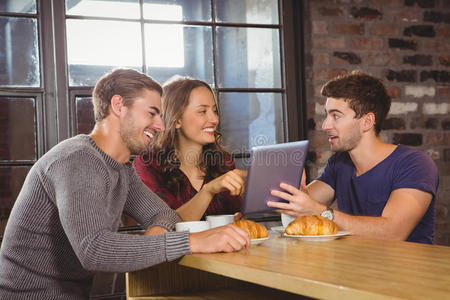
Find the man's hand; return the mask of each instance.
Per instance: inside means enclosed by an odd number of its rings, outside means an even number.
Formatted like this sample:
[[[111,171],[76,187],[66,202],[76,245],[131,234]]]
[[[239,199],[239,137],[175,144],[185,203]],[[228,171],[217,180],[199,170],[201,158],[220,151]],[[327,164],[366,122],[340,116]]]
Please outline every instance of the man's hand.
[[[225,226],[219,227],[205,231],[196,233],[191,233],[189,236],[190,242],[190,246],[192,253],[204,253],[227,252],[232,252],[239,251],[244,248],[249,249],[250,241],[248,233],[244,230],[233,225],[230,224]]]
[[[274,207],[280,209],[279,212],[287,214],[293,216],[300,216],[319,215],[322,211],[326,209],[326,206],[312,199],[305,190],[304,183],[300,190],[288,184],[282,183],[279,186],[287,192],[285,192],[274,190],[271,191],[271,195],[281,198],[285,200],[289,201],[289,203],[270,201],[266,204],[270,207]]]
[[[144,235],[156,235],[163,234],[167,232],[168,232],[168,230],[160,226],[153,226],[148,229],[147,230]]]
[[[232,196],[242,196],[245,190],[245,178],[247,175],[248,171],[238,169],[234,169],[218,177],[206,184],[205,184],[204,188],[212,195],[214,195],[224,191],[229,190]]]

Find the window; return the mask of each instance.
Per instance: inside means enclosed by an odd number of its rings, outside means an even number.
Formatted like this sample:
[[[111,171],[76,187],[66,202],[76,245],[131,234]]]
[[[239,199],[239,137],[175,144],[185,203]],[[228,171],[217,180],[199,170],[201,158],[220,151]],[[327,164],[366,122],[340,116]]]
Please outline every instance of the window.
[[[38,18],[36,0],[5,0],[0,2],[0,179],[0,235],[2,234],[12,206],[19,192],[26,175],[33,164],[42,152],[42,125],[40,121],[42,106],[42,83],[40,73],[41,67],[39,50]]]
[[[304,108],[302,99],[301,46],[301,1],[288,0],[28,0],[2,0],[0,4],[0,117],[1,130],[0,171],[0,234],[27,173],[36,160],[57,143],[73,135],[89,132],[95,124],[90,99],[93,86],[100,76],[116,67],[131,67],[146,73],[162,83],[175,74],[192,76],[208,82],[217,92],[221,114],[220,127],[225,144],[235,157],[238,167],[244,167],[250,146],[292,141],[304,137],[302,116]]]
[[[88,122],[86,118],[82,119],[79,114],[82,99],[88,98],[90,89],[79,90],[80,87],[92,87],[101,75],[116,67],[129,67],[143,71],[162,83],[175,74],[186,75],[205,80],[217,90],[221,113],[220,129],[224,136],[224,143],[237,157],[245,156],[251,146],[278,143],[286,141],[284,108],[286,99],[282,73],[281,24],[279,14],[279,4],[277,0],[157,1],[153,0],[137,1],[106,1],[88,0],[74,1],[66,0],[66,26],[69,84],[75,104],[76,122]],[[89,131],[93,125],[75,123],[72,134]]]

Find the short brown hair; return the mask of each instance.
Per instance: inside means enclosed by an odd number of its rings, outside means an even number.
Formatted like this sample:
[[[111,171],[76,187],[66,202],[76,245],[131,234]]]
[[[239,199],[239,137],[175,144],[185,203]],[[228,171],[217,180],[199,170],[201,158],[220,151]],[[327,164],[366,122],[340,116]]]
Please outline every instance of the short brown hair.
[[[387,93],[383,83],[378,79],[374,77],[357,70],[350,73],[349,75],[339,76],[327,82],[321,89],[321,94],[326,97],[337,98],[343,98],[356,113],[355,118],[360,118],[364,115],[370,112],[374,113],[375,117],[375,131],[377,136],[381,130],[382,125],[390,109],[391,99]]]
[[[162,96],[162,88],[160,84],[149,76],[133,69],[128,69],[122,68],[120,69],[116,69],[102,76],[96,84],[92,95],[92,99],[94,110],[95,121],[100,121],[109,115],[109,107],[111,103],[111,98],[115,95],[119,95],[123,97],[125,106],[132,106],[134,98],[138,96],[142,89],[147,89],[156,91]]]

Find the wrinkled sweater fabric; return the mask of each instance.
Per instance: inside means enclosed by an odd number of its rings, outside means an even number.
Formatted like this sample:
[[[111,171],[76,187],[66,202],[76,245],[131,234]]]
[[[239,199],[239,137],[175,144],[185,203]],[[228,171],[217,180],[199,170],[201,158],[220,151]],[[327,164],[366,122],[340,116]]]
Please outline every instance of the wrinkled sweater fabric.
[[[133,218],[145,228],[156,224],[171,231],[180,219],[176,212],[168,207],[161,199],[143,184],[129,163],[120,164],[101,150],[88,135],[79,135],[60,143],[39,159],[31,169],[11,212],[0,250],[0,299],[88,299],[93,277],[96,271],[111,272],[126,272],[145,268],[166,261],[170,261],[190,252],[188,232],[169,232],[162,235],[148,236],[117,233],[121,216],[124,212]]]

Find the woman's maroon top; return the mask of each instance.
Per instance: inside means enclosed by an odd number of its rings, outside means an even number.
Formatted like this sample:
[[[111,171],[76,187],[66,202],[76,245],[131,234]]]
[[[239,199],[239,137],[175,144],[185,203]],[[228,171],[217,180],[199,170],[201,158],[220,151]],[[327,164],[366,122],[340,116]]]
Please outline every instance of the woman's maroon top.
[[[163,179],[161,166],[157,162],[156,155],[152,154],[148,156],[137,156],[133,162],[133,166],[144,183],[154,192],[158,195],[173,209],[177,209],[196,195],[197,192],[190,182],[188,178],[181,170],[177,169],[177,172],[181,172],[183,179],[179,193],[173,193],[168,189],[167,182]],[[228,190],[214,196],[209,205],[205,213],[206,215],[227,214],[233,214],[241,210],[242,200],[241,196],[231,196]],[[235,169],[235,164],[230,155],[226,153],[224,163],[234,169]],[[209,179],[205,178],[203,185],[214,179]]]

